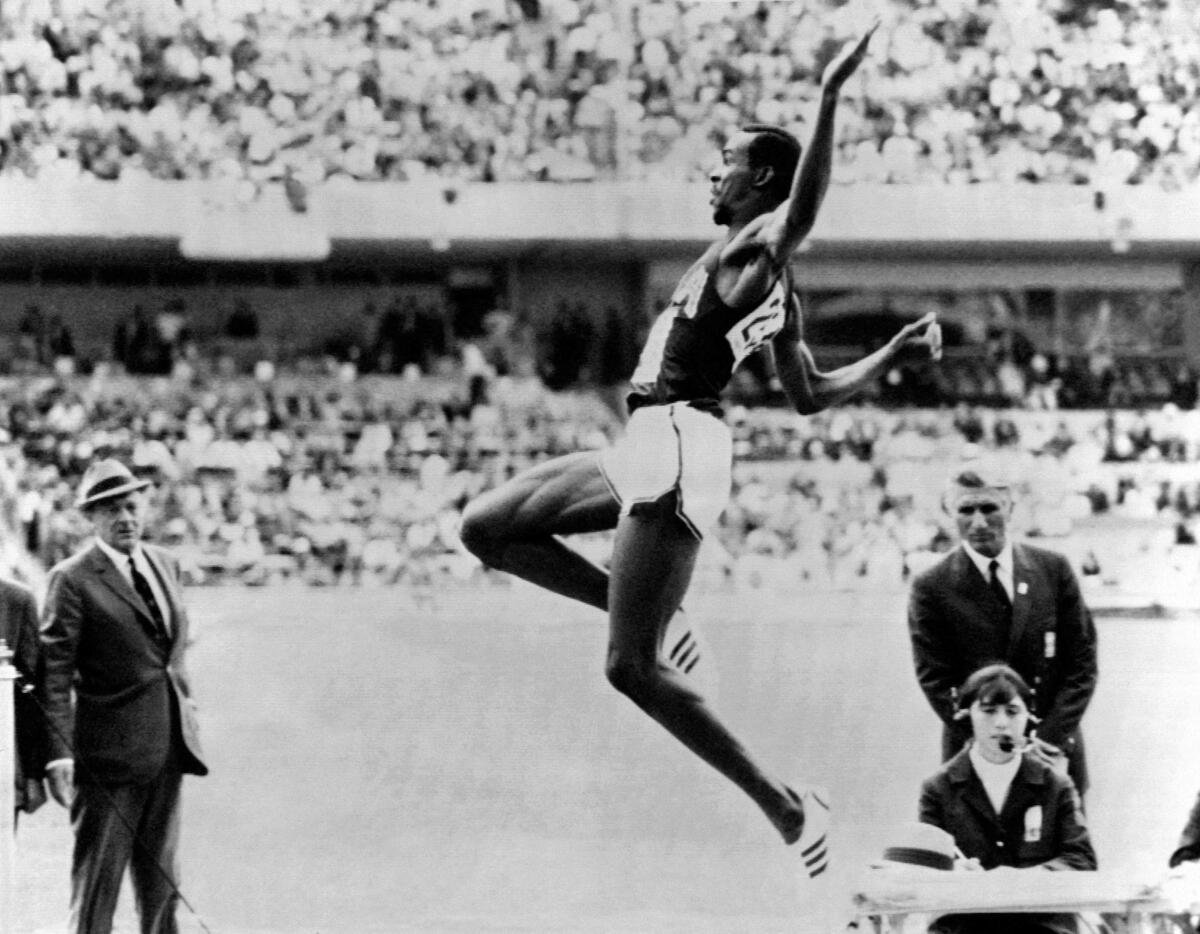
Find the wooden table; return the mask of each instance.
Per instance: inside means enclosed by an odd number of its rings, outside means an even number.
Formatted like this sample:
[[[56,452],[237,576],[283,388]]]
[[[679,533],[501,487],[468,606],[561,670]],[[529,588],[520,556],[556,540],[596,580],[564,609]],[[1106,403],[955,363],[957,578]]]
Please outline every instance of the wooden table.
[[[1192,932],[1186,916],[1200,911],[1200,891],[1184,892],[1177,886],[1143,883],[1113,872],[1025,871],[894,873],[886,868],[866,874],[852,896],[859,930],[872,930],[878,934],[923,934],[928,924],[942,915],[958,913],[1095,913],[1129,932]]]

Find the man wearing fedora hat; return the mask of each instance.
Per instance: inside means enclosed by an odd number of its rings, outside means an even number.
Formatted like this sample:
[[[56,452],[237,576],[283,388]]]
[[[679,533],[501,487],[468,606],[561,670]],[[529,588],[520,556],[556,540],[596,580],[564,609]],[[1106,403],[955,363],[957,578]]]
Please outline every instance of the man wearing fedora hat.
[[[167,551],[141,541],[146,513],[145,489],[150,486],[117,460],[103,459],[91,464],[79,486],[76,505],[93,526],[95,542],[51,569],[40,631],[44,660],[41,690],[50,723],[50,759],[46,769],[50,794],[70,811],[75,840],[72,867],[71,930],[77,934],[109,934],[124,871],[129,868],[144,934],[175,934],[178,888],[176,860],[182,775],[206,773],[184,659],[189,623],[182,603],[178,564]]]

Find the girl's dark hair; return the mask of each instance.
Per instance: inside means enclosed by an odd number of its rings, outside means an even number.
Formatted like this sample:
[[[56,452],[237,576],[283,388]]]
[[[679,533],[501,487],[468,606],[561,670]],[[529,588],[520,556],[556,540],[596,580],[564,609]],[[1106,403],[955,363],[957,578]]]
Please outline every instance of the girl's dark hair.
[[[802,151],[802,146],[796,137],[784,128],[769,124],[752,124],[742,127],[742,132],[754,135],[747,152],[750,164],[755,167],[768,166],[774,169],[770,192],[781,202],[788,197]]]
[[[1008,665],[998,663],[983,667],[969,676],[959,690],[957,706],[960,712],[965,712],[978,700],[982,705],[997,705],[1007,703],[1019,696],[1028,708],[1032,706],[1033,693],[1021,675]]]

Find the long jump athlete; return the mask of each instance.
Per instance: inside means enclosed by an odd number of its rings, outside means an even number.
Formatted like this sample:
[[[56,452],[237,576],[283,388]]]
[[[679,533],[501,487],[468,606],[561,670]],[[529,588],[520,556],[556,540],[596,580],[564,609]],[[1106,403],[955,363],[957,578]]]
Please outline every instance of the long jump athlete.
[[[755,350],[770,342],[778,377],[798,412],[812,414],[847,398],[899,361],[924,361],[938,356],[941,335],[932,314],[903,328],[885,346],[857,362],[826,373],[819,372],[802,338],[800,311],[794,296],[787,263],[814,223],[831,175],[834,117],[841,88],[864,57],[873,30],[845,49],[825,70],[817,119],[806,156],[792,134],[774,126],[748,125],[729,140],[711,177],[714,222],[728,230],[688,271],[652,329],[632,379],[631,413],[623,438],[606,451],[573,453],[534,467],[470,502],[463,517],[462,540],[485,564],[607,612],[611,620],[606,673],[611,684],[752,798],[789,845],[800,838],[805,822],[803,797],[765,770],[721,722],[692,683],[662,657],[663,634],[689,588],[703,532],[717,521],[730,495],[732,459],[731,433],[720,416],[719,397],[736,366]],[[617,529],[608,573],[565,545],[559,536]]]

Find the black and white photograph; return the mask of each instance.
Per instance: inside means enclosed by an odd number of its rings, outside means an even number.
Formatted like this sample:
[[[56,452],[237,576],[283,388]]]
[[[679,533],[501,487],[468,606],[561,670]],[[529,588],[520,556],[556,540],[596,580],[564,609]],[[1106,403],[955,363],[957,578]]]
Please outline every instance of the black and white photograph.
[[[1197,934],[1200,910],[1200,0],[0,0],[0,934]]]

